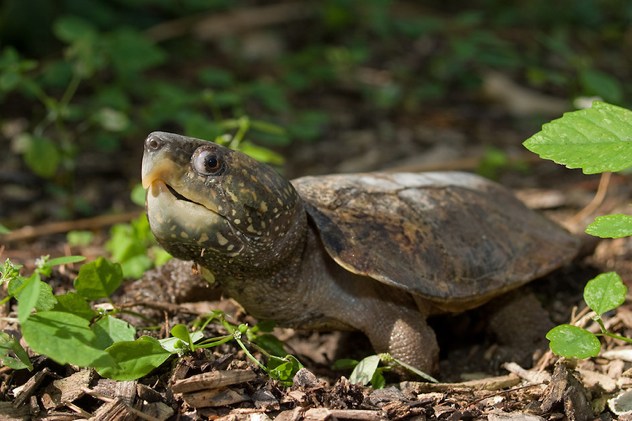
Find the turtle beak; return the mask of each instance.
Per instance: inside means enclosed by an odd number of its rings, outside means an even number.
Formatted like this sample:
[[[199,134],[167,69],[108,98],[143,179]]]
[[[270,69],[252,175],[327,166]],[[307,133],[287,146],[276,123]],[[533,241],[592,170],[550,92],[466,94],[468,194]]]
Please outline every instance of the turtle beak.
[[[149,135],[145,141],[141,175],[143,188],[147,189],[151,187],[154,182],[159,181],[165,182],[170,179],[170,174],[173,174],[177,168],[177,164],[169,156],[167,147],[165,149],[166,141],[161,132],[154,132]]]

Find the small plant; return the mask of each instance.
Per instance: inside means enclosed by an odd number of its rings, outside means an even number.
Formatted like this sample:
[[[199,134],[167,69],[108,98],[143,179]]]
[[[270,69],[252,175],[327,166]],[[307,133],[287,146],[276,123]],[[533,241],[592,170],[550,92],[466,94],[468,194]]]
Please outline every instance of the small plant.
[[[595,102],[591,108],[568,113],[561,118],[544,125],[542,130],[524,143],[525,147],[541,156],[572,168],[580,168],[587,174],[627,170],[632,166],[632,111],[602,102]],[[596,335],[584,329],[567,324],[560,325],[548,332],[546,336],[554,353],[569,358],[588,358],[599,354],[601,346],[598,336],[606,336],[632,343],[632,339],[620,336],[608,331],[602,319],[604,314],[620,306],[625,301],[627,288],[617,273],[612,272],[599,275],[588,283],[584,290],[584,299],[588,306],[596,314],[592,317],[599,325],[602,332]],[[586,233],[603,238],[619,238],[632,235],[632,215],[615,214],[597,217],[586,229]]]
[[[389,353],[380,353],[382,354],[371,355],[359,361],[352,359],[341,359],[336,361],[333,366],[333,370],[346,370],[353,369],[349,378],[350,383],[365,385],[370,383],[372,387],[376,389],[383,388],[386,383],[384,375],[385,372],[397,369],[403,369],[429,382],[438,382],[435,378],[399,360],[394,358]],[[380,363],[384,364],[381,367]]]
[[[244,324],[236,325],[229,323],[222,312],[214,312],[193,332],[183,325],[175,325],[171,331],[172,337],[160,340],[147,336],[136,337],[136,329],[116,316],[126,311],[115,306],[110,297],[122,283],[123,277],[121,266],[102,258],[82,265],[74,282],[74,291],[56,295],[42,277],[51,276],[53,266],[80,262],[85,259],[79,255],[53,259],[45,257],[38,260],[35,271],[28,277],[20,276],[20,267],[7,260],[0,269],[0,285],[7,284],[8,295],[0,304],[5,303],[12,298],[17,300],[17,321],[20,325],[22,336],[32,351],[46,356],[60,364],[71,364],[83,367],[93,367],[101,376],[117,380],[133,380],[144,376],[161,365],[173,355],[181,355],[199,348],[210,348],[234,340],[252,361],[273,378],[285,384],[291,384],[293,376],[302,366],[295,357],[286,354],[280,341],[268,333],[271,327],[264,324],[251,327]],[[3,364],[14,369],[33,369],[27,353],[13,336],[3,331],[0,335],[0,359]],[[228,333],[221,337],[204,339],[202,331],[212,321],[218,321]],[[258,361],[247,348],[246,343],[255,347],[267,358],[267,366]],[[106,304],[95,304],[97,300]]]

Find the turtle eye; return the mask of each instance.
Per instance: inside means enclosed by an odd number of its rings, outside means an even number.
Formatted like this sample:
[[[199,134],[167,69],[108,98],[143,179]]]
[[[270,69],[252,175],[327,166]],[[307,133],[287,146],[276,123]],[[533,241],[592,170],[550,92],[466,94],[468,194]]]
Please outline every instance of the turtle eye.
[[[225,168],[225,165],[219,153],[211,149],[205,148],[198,148],[192,157],[192,164],[195,171],[204,176],[217,176],[222,174]]]

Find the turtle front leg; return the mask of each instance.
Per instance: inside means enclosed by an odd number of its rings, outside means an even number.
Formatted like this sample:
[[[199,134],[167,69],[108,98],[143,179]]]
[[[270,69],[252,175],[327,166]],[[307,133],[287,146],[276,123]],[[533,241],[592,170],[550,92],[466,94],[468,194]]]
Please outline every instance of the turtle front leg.
[[[422,314],[411,309],[401,307],[396,309],[388,308],[389,312],[383,311],[376,323],[368,325],[363,329],[377,352],[387,352],[396,359],[413,366],[428,374],[434,374],[438,372],[439,348],[434,332],[428,324]]]

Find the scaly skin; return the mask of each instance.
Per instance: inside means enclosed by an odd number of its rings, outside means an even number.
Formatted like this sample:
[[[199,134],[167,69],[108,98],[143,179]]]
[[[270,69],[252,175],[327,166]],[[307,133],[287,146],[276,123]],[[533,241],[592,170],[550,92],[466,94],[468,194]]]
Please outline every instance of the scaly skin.
[[[203,140],[155,131],[146,138],[142,172],[144,185],[147,189],[147,211],[151,229],[161,245],[175,257],[196,262],[210,282],[215,282],[257,319],[274,321],[282,326],[323,329],[358,329],[366,334],[377,352],[389,352],[392,356],[430,374],[437,370],[438,348],[434,334],[426,323],[426,316],[437,311],[462,311],[548,272],[572,258],[576,247],[575,240],[562,230],[525,208],[504,189],[480,178],[463,174],[436,173],[425,176],[411,174],[329,177],[321,184],[313,178],[295,182],[304,197],[299,195],[292,184],[269,167],[242,154]]]

